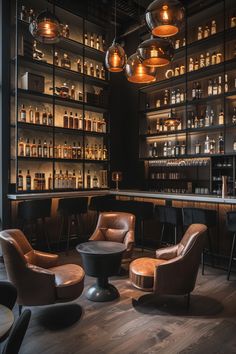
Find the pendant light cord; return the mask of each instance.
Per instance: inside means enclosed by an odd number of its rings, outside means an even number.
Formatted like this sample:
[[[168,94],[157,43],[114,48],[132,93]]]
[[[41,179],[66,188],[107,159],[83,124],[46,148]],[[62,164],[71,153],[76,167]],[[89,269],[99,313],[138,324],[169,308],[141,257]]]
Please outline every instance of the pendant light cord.
[[[114,15],[115,29],[115,41],[116,39],[117,34],[116,25],[116,0],[115,1],[115,10]]]

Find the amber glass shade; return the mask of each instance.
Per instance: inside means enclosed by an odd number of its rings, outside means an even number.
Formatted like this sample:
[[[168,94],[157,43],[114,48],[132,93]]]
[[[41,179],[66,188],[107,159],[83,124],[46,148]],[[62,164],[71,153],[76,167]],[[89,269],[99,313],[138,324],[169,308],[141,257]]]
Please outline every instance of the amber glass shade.
[[[170,127],[178,127],[180,123],[180,119],[175,116],[171,114],[166,120],[165,118],[164,124],[165,126]]]
[[[151,31],[153,35],[160,37],[168,37],[176,35],[179,31],[183,23],[185,11],[183,5],[177,0],[154,0],[148,7],[146,11],[145,17],[147,25]]]
[[[59,42],[61,34],[61,29],[59,20],[49,11],[45,10],[38,15],[36,19],[31,22],[29,26],[29,29],[34,38],[38,41],[42,43],[52,44],[55,43]]]
[[[128,58],[127,63],[125,68],[126,74],[128,81],[135,83],[148,83],[155,82],[156,80],[156,69],[152,67],[148,67],[144,65],[143,64],[141,59],[137,53],[135,53]]]
[[[153,67],[159,67],[164,66],[169,64],[173,57],[174,53],[174,48],[172,44],[169,40],[161,38],[153,38],[153,37],[143,42],[139,45],[137,50],[138,54],[141,58],[143,60],[143,64],[146,66]]]
[[[122,46],[115,42],[115,39],[112,44],[108,49],[106,53],[105,60],[105,65],[108,71],[109,70],[111,72],[119,72],[123,71],[124,67],[126,63],[126,55],[124,50],[122,47]]]

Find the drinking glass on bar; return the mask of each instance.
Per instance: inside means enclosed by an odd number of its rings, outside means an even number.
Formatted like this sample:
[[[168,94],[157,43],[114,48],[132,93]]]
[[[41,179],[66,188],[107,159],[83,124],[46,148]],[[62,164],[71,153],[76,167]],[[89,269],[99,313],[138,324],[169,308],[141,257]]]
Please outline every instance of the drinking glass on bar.
[[[120,189],[119,188],[119,182],[122,181],[122,172],[117,171],[113,171],[115,172],[112,172],[112,181],[116,182],[116,190]]]

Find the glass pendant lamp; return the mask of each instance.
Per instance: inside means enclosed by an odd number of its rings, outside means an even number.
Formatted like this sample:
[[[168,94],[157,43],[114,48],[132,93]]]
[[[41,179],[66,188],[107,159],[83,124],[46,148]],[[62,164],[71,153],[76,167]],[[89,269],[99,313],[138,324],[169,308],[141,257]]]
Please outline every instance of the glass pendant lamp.
[[[183,22],[185,12],[183,6],[181,2],[177,0],[154,0],[148,7],[146,11],[145,17],[147,25],[151,31],[153,35],[160,37],[170,37],[175,35],[178,33]]]
[[[105,60],[105,65],[108,71],[113,72],[119,72],[123,71],[124,68],[127,60],[126,55],[124,50],[120,44],[116,42],[116,0],[115,1],[115,37],[112,44],[108,49],[106,53]]]
[[[177,128],[181,122],[179,118],[172,112],[172,109],[169,115],[168,113],[168,117],[164,122],[165,126],[167,126],[169,128],[173,127]]]
[[[126,74],[128,81],[132,82],[133,83],[138,83],[142,84],[155,82],[156,80],[156,69],[152,67],[148,67],[144,65],[143,64],[141,59],[137,53],[135,53],[129,57],[127,61],[127,63],[125,67]]]
[[[59,42],[61,34],[61,31],[60,22],[54,14],[53,14],[47,9],[39,14],[30,24],[29,27],[30,32],[35,39],[41,43],[52,44]]]
[[[138,47],[137,51],[142,60],[144,65],[150,67],[159,67],[164,66],[169,64],[173,58],[174,54],[174,48],[172,44],[169,40],[161,38],[155,38],[152,36],[151,38],[141,43]]]

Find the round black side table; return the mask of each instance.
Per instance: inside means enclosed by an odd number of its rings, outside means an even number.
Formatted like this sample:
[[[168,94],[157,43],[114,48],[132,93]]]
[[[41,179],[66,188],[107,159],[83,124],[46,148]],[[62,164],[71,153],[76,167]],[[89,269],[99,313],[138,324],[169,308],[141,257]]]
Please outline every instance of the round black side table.
[[[85,272],[88,275],[97,278],[97,282],[89,288],[86,295],[89,300],[94,301],[100,302],[111,301],[119,297],[119,293],[117,289],[113,285],[108,282],[108,277],[118,274],[121,264],[122,255],[126,248],[124,244],[115,242],[105,241],[91,241],[85,243],[79,244],[76,248],[81,255]]]

